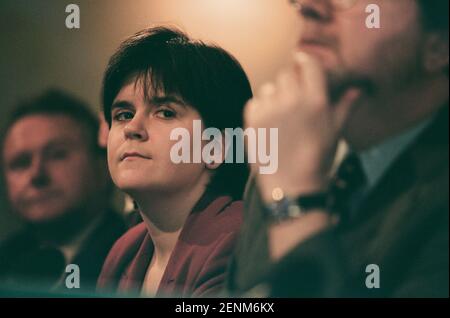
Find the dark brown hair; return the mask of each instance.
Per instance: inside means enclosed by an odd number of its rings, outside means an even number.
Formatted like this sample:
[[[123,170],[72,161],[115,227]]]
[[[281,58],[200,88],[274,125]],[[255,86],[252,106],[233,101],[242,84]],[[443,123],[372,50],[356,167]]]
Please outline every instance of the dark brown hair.
[[[103,110],[106,121],[111,125],[111,106],[116,96],[127,81],[133,78],[142,79],[145,97],[155,93],[162,92],[168,95],[175,95],[198,111],[202,118],[205,128],[213,127],[222,131],[226,128],[241,128],[243,124],[243,109],[246,103],[252,96],[251,86],[247,77],[239,62],[230,54],[222,48],[199,41],[192,40],[184,33],[175,29],[163,27],[144,29],[125,40],[111,58],[104,75],[102,97]],[[248,166],[244,163],[223,163],[216,171],[208,188],[229,194],[236,198],[241,198],[248,175]]]

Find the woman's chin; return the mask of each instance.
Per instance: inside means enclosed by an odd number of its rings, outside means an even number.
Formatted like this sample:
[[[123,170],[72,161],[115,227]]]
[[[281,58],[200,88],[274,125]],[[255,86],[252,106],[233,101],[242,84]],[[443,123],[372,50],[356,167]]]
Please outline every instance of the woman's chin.
[[[133,180],[123,178],[114,180],[115,185],[122,191],[126,193],[131,195],[131,193],[133,193],[137,191],[141,191],[146,188],[146,184],[137,180]]]
[[[148,180],[145,182],[131,181],[126,181],[117,182],[116,185],[120,190],[133,197],[143,196],[141,195],[149,196],[154,193],[164,192],[164,188],[162,184],[148,182]]]

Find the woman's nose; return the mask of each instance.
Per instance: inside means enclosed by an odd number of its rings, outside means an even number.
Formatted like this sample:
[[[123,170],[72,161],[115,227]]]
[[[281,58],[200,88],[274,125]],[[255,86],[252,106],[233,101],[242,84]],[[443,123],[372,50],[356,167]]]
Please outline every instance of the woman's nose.
[[[148,138],[148,133],[146,127],[144,118],[139,118],[141,117],[136,115],[133,119],[129,121],[127,125],[124,128],[124,132],[125,138],[129,139],[140,140],[147,140]]]

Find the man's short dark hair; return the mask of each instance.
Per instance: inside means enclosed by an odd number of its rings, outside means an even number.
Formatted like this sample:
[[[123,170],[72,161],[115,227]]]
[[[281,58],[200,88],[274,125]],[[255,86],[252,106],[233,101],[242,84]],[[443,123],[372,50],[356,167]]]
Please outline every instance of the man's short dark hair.
[[[246,103],[252,96],[251,86],[245,73],[238,61],[222,48],[199,41],[193,41],[183,32],[170,28],[158,27],[143,30],[125,40],[111,58],[105,73],[103,84],[102,99],[104,115],[107,122],[111,125],[111,106],[120,89],[131,79],[142,79],[145,97],[148,98],[150,94],[164,92],[165,94],[177,96],[200,113],[205,127],[212,127],[222,130],[226,128],[235,128],[243,126],[243,109]],[[248,169],[246,164],[223,164],[217,169],[210,186],[219,190],[235,196],[241,196],[248,176]]]
[[[426,30],[435,31],[448,32],[449,24],[449,0],[417,0],[421,11],[422,16],[423,24]]]
[[[20,103],[15,107],[11,113],[3,130],[4,132],[2,135],[4,139],[9,130],[15,123],[26,116],[35,115],[63,115],[70,118],[79,125],[81,131],[85,134],[89,148],[93,154],[104,154],[104,150],[101,149],[98,143],[99,120],[93,113],[85,102],[59,89],[49,89],[40,95]],[[3,139],[1,143],[3,151],[4,141]]]

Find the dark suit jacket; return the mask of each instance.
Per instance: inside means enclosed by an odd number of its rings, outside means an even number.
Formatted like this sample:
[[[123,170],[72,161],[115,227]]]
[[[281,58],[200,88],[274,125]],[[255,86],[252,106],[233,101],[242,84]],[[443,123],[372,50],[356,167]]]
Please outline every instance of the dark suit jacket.
[[[225,273],[228,263],[242,220],[242,214],[243,206],[242,201],[234,201],[228,196],[216,196],[204,195],[188,217],[167,265],[158,289],[157,297],[163,296],[200,297],[216,295],[221,292],[225,279]],[[134,297],[139,295],[153,252],[153,245],[144,223],[140,223],[129,231],[116,242],[106,260],[98,282],[98,290],[106,292],[134,293]]]
[[[242,293],[263,282],[273,296],[308,297],[337,297],[346,296],[369,297],[419,297],[448,296],[449,252],[449,169],[448,104],[440,112],[434,121],[409,148],[396,161],[388,170],[381,181],[362,204],[356,218],[347,226],[327,230],[301,243],[275,264],[271,263],[268,256],[267,235],[268,223],[263,216],[262,202],[254,182],[250,184],[246,195],[244,223],[237,249],[230,268],[229,289],[232,294]],[[377,264],[380,270],[380,289],[368,289],[365,283],[367,275],[366,266],[370,264]]]
[[[29,259],[39,247],[40,243],[31,231],[26,228],[4,242],[0,248],[0,289],[7,296],[12,292],[18,293],[18,295],[30,296],[37,295],[63,295],[66,293],[92,296],[95,291],[96,282],[100,273],[101,268],[108,253],[114,243],[126,230],[124,221],[120,215],[113,211],[107,211],[103,217],[101,222],[89,236],[83,244],[71,263],[79,266],[80,272],[80,289],[68,289],[63,287],[50,291],[44,287],[39,280],[41,277],[39,272],[29,273],[24,274],[19,268],[23,267],[25,261],[31,268],[34,264],[34,259]],[[57,276],[64,273],[65,265],[61,264],[61,268],[55,264],[40,264],[45,266],[46,273],[53,270],[58,271]],[[10,282],[5,286],[2,282]]]

